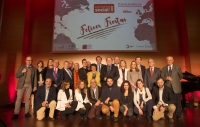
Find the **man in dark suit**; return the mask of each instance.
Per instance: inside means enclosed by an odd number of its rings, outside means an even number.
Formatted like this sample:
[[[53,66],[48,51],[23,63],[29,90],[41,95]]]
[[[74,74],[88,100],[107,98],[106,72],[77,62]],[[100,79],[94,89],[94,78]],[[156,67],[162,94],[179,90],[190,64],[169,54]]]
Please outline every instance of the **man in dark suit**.
[[[78,72],[80,80],[82,80],[86,83],[86,87],[88,83],[87,80],[87,74],[89,71],[87,68],[87,60],[85,59],[83,59],[82,62],[83,67],[78,70]]]
[[[173,64],[174,61],[172,56],[169,56],[166,58],[167,62],[167,66],[163,67],[162,70],[161,77],[164,79],[165,83],[166,86],[172,88],[173,90],[175,101],[176,111],[175,113],[177,118],[180,119],[181,119],[182,112],[181,111],[181,100],[180,100],[182,89],[181,90],[181,85],[180,81],[183,77],[182,71],[180,67],[176,65]]]
[[[63,74],[62,70],[58,68],[59,64],[59,61],[58,60],[54,60],[53,67],[52,69],[48,69],[47,71],[46,78],[50,78],[52,81],[52,85],[58,89],[56,90],[59,90],[61,86],[61,84],[63,80]]]
[[[114,84],[117,84],[117,81],[119,77],[119,74],[118,67],[113,65],[112,62],[113,64],[113,59],[111,57],[107,57],[109,58],[106,58],[106,61],[107,65],[102,68],[101,71],[101,75],[100,76],[102,81],[103,79],[103,86],[106,86],[106,81],[107,77],[112,77],[114,80]]]
[[[97,71],[100,72],[101,72],[101,69],[104,68],[102,67],[106,65],[102,64],[102,57],[101,56],[97,56],[96,58],[97,66]]]
[[[71,59],[69,62],[69,68],[72,73],[74,70],[74,63]]]
[[[154,66],[155,64],[154,60],[152,59],[150,59],[148,60],[149,68],[148,67],[145,71],[145,78],[143,79],[145,84],[149,89],[152,94],[152,90],[153,86],[156,86],[156,80],[159,76],[160,77],[161,72],[160,68],[158,68]]]
[[[173,93],[172,89],[164,85],[164,81],[162,77],[159,77],[155,80],[157,80],[157,86],[154,86],[153,89],[152,96],[153,106],[154,104],[153,108],[154,108],[153,116],[152,116],[154,121],[156,121],[160,119],[160,118],[164,118],[164,112],[165,110],[168,111],[167,117],[168,116],[170,122],[174,122],[173,117],[173,113],[174,113],[176,108],[174,104],[174,100]]]
[[[17,119],[20,109],[21,105],[21,101],[25,92],[26,92],[26,96],[25,109],[25,117],[29,117],[31,116],[29,112],[30,102],[30,96],[32,92],[37,90],[37,70],[36,68],[32,66],[32,58],[29,56],[25,59],[26,65],[24,65],[20,66],[16,74],[16,78],[18,78],[17,91],[17,98],[15,104],[14,114],[12,118],[12,120]]]
[[[49,78],[48,77],[45,81],[45,85],[39,86],[37,92],[35,96],[36,99],[35,106],[37,113],[37,118],[38,120],[42,120],[45,116],[45,112],[46,108],[50,108],[49,117],[50,120],[54,120],[53,115],[54,117],[54,111],[56,107],[56,95],[57,97],[56,89],[53,85],[52,87],[52,80]]]
[[[70,70],[69,66],[69,62],[67,61],[65,61],[64,64],[64,68],[62,69],[63,73],[63,80],[69,81],[70,83],[70,89],[74,90],[74,85],[73,74]]]
[[[142,58],[138,56],[135,58],[135,59],[138,69],[141,71],[143,80],[145,79],[145,73],[146,67],[142,65],[141,64]]]

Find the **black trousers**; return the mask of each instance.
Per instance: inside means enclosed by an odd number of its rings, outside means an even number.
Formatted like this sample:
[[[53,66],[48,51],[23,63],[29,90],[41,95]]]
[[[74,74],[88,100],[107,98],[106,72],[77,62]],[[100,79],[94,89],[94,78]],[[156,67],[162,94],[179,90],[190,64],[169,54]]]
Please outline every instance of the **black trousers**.
[[[60,112],[61,117],[62,116],[65,116],[71,114],[73,114],[77,106],[78,102],[76,101],[72,101],[71,105],[70,103],[71,108],[65,108],[65,110]]]
[[[92,106],[88,103],[84,104],[84,105],[86,109],[87,110],[81,109],[78,110],[78,111],[81,116],[88,116],[88,113]]]
[[[181,108],[182,110],[181,102],[181,98],[180,100],[181,94],[182,93],[174,93],[174,97],[176,109],[175,113],[177,117],[181,117],[182,113]]]
[[[153,116],[152,115],[153,101],[152,100],[148,100],[144,106],[142,110],[142,111],[147,112],[148,117],[149,116]],[[134,109],[134,113],[138,115],[139,115],[139,110],[135,105]]]

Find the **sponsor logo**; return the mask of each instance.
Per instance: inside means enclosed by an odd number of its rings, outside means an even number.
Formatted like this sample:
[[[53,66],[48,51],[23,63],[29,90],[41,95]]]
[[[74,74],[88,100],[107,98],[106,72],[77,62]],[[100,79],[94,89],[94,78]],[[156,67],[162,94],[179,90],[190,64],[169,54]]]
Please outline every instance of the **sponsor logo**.
[[[94,4],[94,13],[114,13],[114,4]]]
[[[127,10],[123,10],[123,13],[132,13],[132,11]]]

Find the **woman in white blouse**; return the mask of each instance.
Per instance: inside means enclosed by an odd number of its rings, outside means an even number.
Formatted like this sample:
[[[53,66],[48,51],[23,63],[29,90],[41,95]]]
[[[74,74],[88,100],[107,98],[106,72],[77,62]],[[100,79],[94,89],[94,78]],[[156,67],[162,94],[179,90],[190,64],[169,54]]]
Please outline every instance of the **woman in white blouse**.
[[[77,106],[78,102],[73,100],[73,93],[71,89],[69,89],[70,87],[70,82],[68,81],[63,81],[61,85],[61,88],[58,93],[57,100],[57,105],[56,109],[60,111],[60,116],[61,114],[62,119],[66,119],[66,117],[68,114],[70,118],[73,118],[73,114]]]
[[[88,113],[92,105],[89,101],[87,95],[87,88],[84,81],[79,81],[78,84],[78,86],[76,90],[75,91],[75,95],[76,99],[78,102],[78,104],[76,108],[76,111],[78,111],[80,115],[81,119],[87,119],[88,115]]]
[[[144,114],[143,113],[145,110],[147,113],[147,120],[150,121],[151,121],[152,112],[153,104],[152,100],[152,96],[148,88],[144,86],[144,84],[142,80],[140,79],[139,78],[136,82],[137,89],[134,90],[134,102],[135,106],[134,109],[134,113],[137,114],[137,118],[139,119],[139,116]]]
[[[127,71],[128,73],[127,65],[125,60],[121,60],[119,66],[119,74],[120,76],[117,81],[117,84],[120,88],[122,83],[122,82],[126,80],[127,80]]]

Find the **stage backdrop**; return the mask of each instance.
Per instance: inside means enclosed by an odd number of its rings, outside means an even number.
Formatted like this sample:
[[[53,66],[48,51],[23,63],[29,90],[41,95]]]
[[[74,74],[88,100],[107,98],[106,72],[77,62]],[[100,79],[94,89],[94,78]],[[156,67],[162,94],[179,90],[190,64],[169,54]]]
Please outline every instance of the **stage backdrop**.
[[[103,52],[112,51],[156,51],[156,37],[155,26],[154,11],[153,0],[55,0],[54,25],[54,30],[52,46],[52,50],[53,52],[90,51],[105,51]]]

